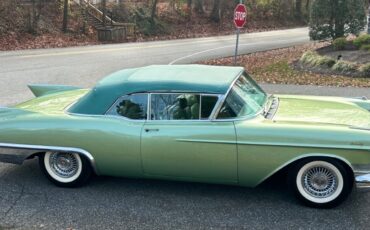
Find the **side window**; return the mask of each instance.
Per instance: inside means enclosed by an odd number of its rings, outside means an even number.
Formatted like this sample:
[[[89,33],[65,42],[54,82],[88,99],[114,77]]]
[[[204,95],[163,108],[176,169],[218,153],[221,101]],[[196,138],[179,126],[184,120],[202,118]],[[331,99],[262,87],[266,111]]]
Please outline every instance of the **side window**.
[[[151,94],[151,119],[154,120],[200,120],[200,95],[196,94]]]
[[[237,94],[233,91],[232,90],[226,99],[218,114],[217,119],[227,119],[236,118],[242,109],[244,105],[244,103]]]
[[[218,100],[218,97],[216,96],[202,95],[201,98],[201,119],[208,119],[211,115],[213,111]]]
[[[134,95],[130,95],[124,96],[117,100],[115,104],[112,107],[107,113],[107,115],[120,116],[130,119],[137,120],[147,120],[147,116],[148,94],[136,94]]]

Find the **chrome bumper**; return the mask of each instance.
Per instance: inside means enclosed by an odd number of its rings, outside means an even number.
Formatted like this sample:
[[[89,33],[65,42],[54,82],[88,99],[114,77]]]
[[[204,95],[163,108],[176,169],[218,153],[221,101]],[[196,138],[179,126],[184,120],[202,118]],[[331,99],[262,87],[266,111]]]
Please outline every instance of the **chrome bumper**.
[[[366,174],[357,174],[355,177],[355,181],[357,189],[365,190],[369,190],[370,192],[370,173]]]

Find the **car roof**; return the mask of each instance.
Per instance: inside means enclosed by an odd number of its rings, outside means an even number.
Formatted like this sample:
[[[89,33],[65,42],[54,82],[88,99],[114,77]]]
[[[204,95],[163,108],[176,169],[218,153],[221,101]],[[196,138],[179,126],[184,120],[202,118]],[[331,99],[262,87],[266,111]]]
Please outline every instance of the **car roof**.
[[[112,74],[103,79],[86,95],[70,108],[70,112],[74,113],[91,114],[104,114],[117,99],[122,96],[135,93],[148,92],[187,92],[215,94],[226,94],[231,84],[245,69],[241,67],[210,66],[202,65],[153,65],[140,68],[122,70]]]

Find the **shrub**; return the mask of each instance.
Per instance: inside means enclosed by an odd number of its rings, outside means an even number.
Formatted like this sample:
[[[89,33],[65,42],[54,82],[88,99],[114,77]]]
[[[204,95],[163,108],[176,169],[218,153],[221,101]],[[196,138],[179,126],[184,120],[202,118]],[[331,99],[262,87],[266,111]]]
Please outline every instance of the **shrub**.
[[[361,46],[361,50],[370,51],[370,44],[366,44],[368,45],[363,45]]]
[[[310,66],[312,62],[314,58],[314,57],[318,54],[312,51],[308,51],[304,53],[300,59],[300,63],[301,62],[304,64],[310,64]]]
[[[151,17],[151,13],[149,9],[150,8],[139,8],[134,11],[134,15],[133,18],[137,25],[137,28],[139,28],[140,32],[147,36],[161,34],[167,34],[169,31],[169,27],[166,23],[155,17]]]
[[[364,76],[365,77],[370,77],[370,63],[366,64],[365,64],[361,66],[359,70],[360,70],[360,71]]]
[[[357,69],[356,65],[353,63],[345,61],[339,61],[331,68],[335,71],[337,71],[341,73],[355,72]]]
[[[311,0],[310,17],[309,26],[311,39],[316,40],[334,39],[345,36],[351,34],[359,34],[363,30],[366,25],[365,0],[340,0],[342,1],[335,0]]]
[[[336,62],[335,60],[330,57],[326,56],[322,56],[317,53],[312,51],[307,51],[309,52],[304,53],[301,58],[300,61],[304,64],[312,66],[325,66],[332,67]]]
[[[346,46],[348,43],[348,42],[345,37],[340,37],[342,38],[338,38],[333,41],[333,46],[335,50],[344,50]]]
[[[363,34],[365,35],[362,35],[356,38],[353,42],[353,43],[357,48],[361,48],[364,45],[369,45],[370,43],[370,35],[367,34]]]

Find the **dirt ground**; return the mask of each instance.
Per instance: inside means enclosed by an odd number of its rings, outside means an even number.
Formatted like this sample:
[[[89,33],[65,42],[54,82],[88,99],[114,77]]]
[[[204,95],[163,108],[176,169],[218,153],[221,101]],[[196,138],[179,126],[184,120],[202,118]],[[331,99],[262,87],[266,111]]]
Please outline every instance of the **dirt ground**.
[[[354,87],[370,87],[370,78],[365,78],[357,77],[357,78],[326,73],[318,73],[307,70],[303,71],[296,69],[294,65],[306,51],[319,49],[328,46],[327,42],[322,43],[312,43],[304,45],[256,53],[247,55],[238,56],[238,62],[240,66],[244,66],[254,79],[261,83],[283,84],[306,85],[328,86],[345,87],[349,86]],[[233,57],[225,58],[217,59],[201,62],[201,64],[218,65],[233,65]]]

